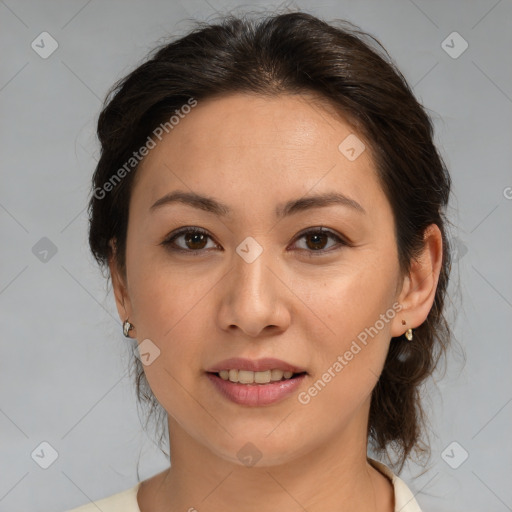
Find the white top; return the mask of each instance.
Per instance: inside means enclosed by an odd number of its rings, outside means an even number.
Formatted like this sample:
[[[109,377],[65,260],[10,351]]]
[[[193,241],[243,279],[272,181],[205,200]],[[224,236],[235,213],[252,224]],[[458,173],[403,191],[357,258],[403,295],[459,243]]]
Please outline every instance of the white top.
[[[114,495],[81,506],[64,512],[98,512],[99,509],[103,512],[141,512],[137,500],[137,494],[141,481],[134,486]],[[412,493],[405,483],[390,470],[387,466],[380,462],[372,459],[367,459],[373,466],[391,480],[394,488],[395,502],[395,512],[422,512]]]

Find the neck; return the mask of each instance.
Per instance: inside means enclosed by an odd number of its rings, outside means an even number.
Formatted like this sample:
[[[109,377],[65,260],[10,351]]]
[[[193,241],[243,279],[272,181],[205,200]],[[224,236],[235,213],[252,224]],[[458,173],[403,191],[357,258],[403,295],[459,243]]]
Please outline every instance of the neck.
[[[338,434],[327,444],[313,449],[302,447],[303,452],[272,465],[245,466],[222,457],[187,434],[179,424],[169,417],[170,444],[172,461],[171,467],[159,475],[151,494],[152,506],[146,509],[159,512],[192,511],[223,512],[227,510],[270,512],[277,510],[306,510],[313,512],[329,510],[357,512],[364,511],[392,512],[394,505],[394,496],[391,483],[368,463],[366,455],[367,441],[365,436],[354,436],[353,430]],[[366,432],[359,427],[357,432]]]

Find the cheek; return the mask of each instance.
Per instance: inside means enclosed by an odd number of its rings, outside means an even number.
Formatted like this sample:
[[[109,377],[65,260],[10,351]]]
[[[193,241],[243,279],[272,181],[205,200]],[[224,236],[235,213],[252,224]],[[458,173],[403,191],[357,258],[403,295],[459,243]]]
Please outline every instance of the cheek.
[[[322,328],[323,336],[316,335],[309,349],[311,354],[317,354],[313,374],[309,380],[308,385],[298,397],[299,409],[304,408],[301,427],[307,430],[316,431],[319,422],[324,425],[326,431],[334,431],[357,417],[362,405],[368,401],[381,373],[389,347],[391,322],[395,313],[385,293],[379,295],[375,287],[367,286],[363,279],[355,282],[344,283],[336,289],[337,294],[324,301],[322,310],[326,316],[328,325],[334,334]]]
[[[304,289],[308,289],[305,302],[316,315],[316,322],[323,326],[323,335],[315,338],[318,342],[326,341],[332,343],[341,349],[377,323],[377,328],[385,337],[391,330],[391,320],[395,313],[388,311],[392,306],[395,300],[394,292],[397,280],[397,271],[390,258],[389,263],[382,262],[376,265],[361,258],[358,263],[333,271],[319,286],[318,282],[303,281],[302,285]],[[379,321],[382,315],[386,315],[385,322]]]
[[[191,406],[191,394],[198,384],[198,378],[203,379],[202,356],[208,341],[209,328],[215,313],[212,309],[211,298],[215,292],[215,285],[223,274],[200,271],[198,266],[189,271],[176,265],[163,264],[159,261],[144,261],[141,256],[138,261],[132,260],[134,270],[131,277],[130,286],[137,336],[139,343],[148,338],[158,347],[159,354],[152,364],[144,367],[147,380],[155,396],[169,413],[179,415]]]
[[[349,269],[338,271],[327,280],[311,289],[306,302],[317,315],[308,314],[305,325],[310,325],[308,337],[311,341],[310,352],[316,355],[314,378],[321,380],[320,387],[325,400],[333,400],[347,404],[361,401],[370,393],[380,374],[389,348],[392,322],[398,311],[394,294],[397,276],[397,269],[391,256],[388,260],[373,258],[372,263],[362,258]]]
[[[134,282],[133,295],[137,299],[133,302],[136,324],[138,341],[149,338],[158,346],[161,352],[160,356],[171,373],[176,369],[185,367],[191,371],[198,367],[199,355],[201,351],[201,342],[205,336],[204,329],[205,307],[207,303],[204,299],[210,286],[203,281],[186,279],[183,274],[159,272],[155,271],[147,274],[144,278]]]
[[[183,323],[195,325],[202,305],[201,300],[207,293],[209,280],[207,275],[198,271],[197,267],[187,269],[182,265],[170,263],[170,259],[162,248],[152,248],[146,251],[133,252],[130,263],[131,273],[129,277],[130,289],[129,291],[138,333],[142,336],[152,337],[163,341],[172,338]]]

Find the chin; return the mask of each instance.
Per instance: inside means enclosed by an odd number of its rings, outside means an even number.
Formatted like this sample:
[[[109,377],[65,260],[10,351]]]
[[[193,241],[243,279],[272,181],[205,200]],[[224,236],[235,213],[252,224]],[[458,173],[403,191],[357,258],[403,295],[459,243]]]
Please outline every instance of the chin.
[[[220,445],[210,446],[216,455],[231,463],[235,464],[242,467],[269,467],[285,464],[300,456],[302,452],[308,451],[303,438],[299,436],[296,440],[293,436],[288,435],[284,432],[279,435],[276,430],[269,435],[272,429],[262,429],[261,433],[256,433],[253,428],[253,434],[234,435],[233,437],[226,436],[225,442]]]

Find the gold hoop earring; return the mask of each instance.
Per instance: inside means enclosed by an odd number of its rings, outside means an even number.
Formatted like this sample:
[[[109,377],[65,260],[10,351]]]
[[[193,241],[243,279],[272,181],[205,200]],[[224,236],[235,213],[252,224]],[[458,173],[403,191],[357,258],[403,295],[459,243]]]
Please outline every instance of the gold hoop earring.
[[[134,327],[128,320],[125,320],[124,324],[123,322],[123,332],[124,336],[130,338],[129,333]]]

